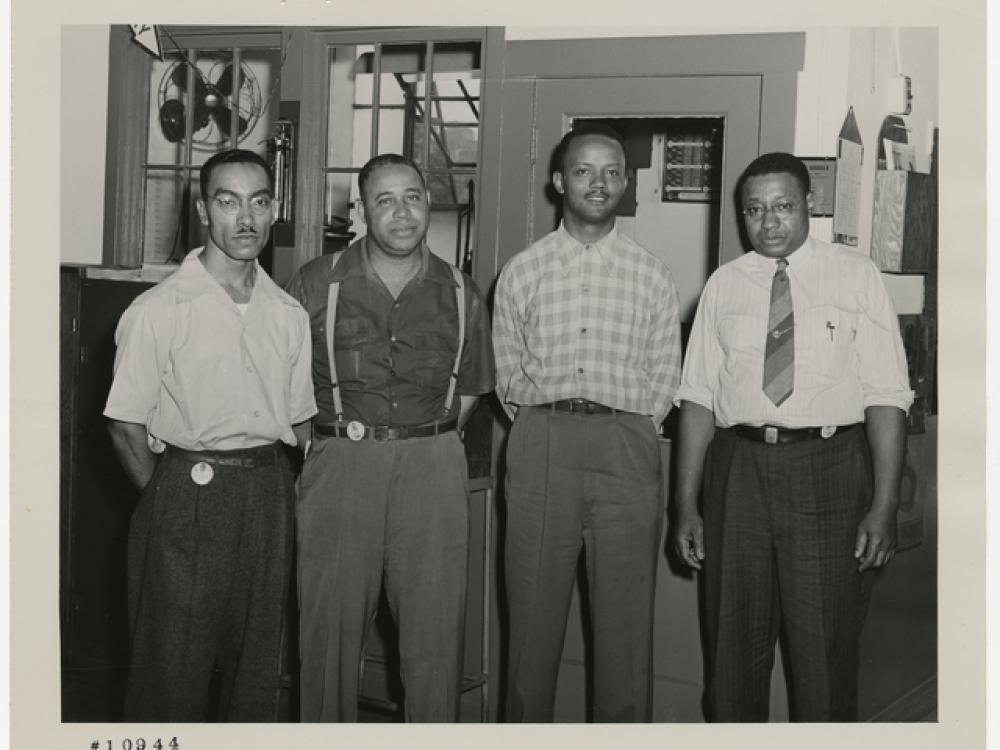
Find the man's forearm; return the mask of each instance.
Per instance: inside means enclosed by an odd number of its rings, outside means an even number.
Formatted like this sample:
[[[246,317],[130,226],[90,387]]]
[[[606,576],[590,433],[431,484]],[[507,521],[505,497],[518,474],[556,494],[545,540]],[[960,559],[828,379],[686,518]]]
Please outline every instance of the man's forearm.
[[[143,489],[148,483],[152,476],[157,460],[157,455],[150,451],[147,442],[146,429],[144,425],[135,423],[112,420],[108,427],[114,449],[128,477],[139,490]]]
[[[679,514],[689,515],[697,512],[697,502],[701,485],[705,455],[709,444],[714,436],[715,427],[714,414],[708,409],[694,402],[682,401],[680,411],[676,491],[675,500]]]
[[[901,409],[891,406],[872,406],[865,409],[865,427],[872,455],[874,486],[871,509],[886,512],[894,512],[898,505],[899,486],[904,460],[906,435],[905,426],[905,414]]]

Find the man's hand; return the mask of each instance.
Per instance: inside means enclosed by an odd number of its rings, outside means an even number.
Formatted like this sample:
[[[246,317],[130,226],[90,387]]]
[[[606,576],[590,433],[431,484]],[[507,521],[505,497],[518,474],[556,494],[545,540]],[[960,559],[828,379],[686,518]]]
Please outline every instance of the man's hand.
[[[873,508],[864,517],[858,526],[854,554],[855,559],[859,560],[859,573],[871,568],[877,568],[886,565],[894,555],[896,544],[895,510],[887,511],[878,510]]]
[[[896,539],[896,511],[898,507],[900,479],[904,460],[906,435],[905,426],[905,414],[901,409],[890,406],[871,406],[865,409],[865,428],[871,450],[874,480],[871,507],[858,526],[854,556],[859,562],[859,571],[886,565],[895,553]]]
[[[680,560],[690,567],[697,570],[701,570],[701,561],[705,560],[704,545],[703,522],[699,514],[694,514],[679,516],[671,535],[672,548]]]

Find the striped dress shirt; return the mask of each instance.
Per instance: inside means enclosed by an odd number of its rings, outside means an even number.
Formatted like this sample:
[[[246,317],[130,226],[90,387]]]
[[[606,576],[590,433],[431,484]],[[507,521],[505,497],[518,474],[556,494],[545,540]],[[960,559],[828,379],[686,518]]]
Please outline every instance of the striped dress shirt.
[[[785,426],[789,428],[844,425],[863,421],[865,407],[880,405],[894,406],[906,411],[913,399],[897,318],[877,268],[867,256],[811,238],[786,258],[795,322],[794,389],[790,397],[777,407],[764,394],[762,382],[770,291],[777,261],[752,251],[722,266],[710,277],[702,293],[688,345],[681,385],[674,403],[685,400],[697,403],[714,412],[717,426],[728,427],[737,424]]]
[[[585,398],[620,410],[649,415],[657,425],[666,417],[679,381],[681,357],[677,292],[671,273],[657,258],[615,229],[593,245],[578,242],[561,226],[508,261],[497,282],[493,336],[497,370],[497,394],[511,417],[519,406],[541,404],[568,398]]]

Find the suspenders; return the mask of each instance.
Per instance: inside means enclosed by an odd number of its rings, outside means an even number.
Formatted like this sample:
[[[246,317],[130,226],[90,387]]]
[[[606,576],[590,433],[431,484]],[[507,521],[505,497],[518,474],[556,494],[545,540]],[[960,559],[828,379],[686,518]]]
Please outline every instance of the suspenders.
[[[325,335],[332,389],[332,393],[337,422],[343,422],[343,407],[335,360],[334,337],[340,281],[332,281],[328,286],[325,326]],[[456,282],[456,303],[458,315],[458,343],[456,357],[449,379],[449,384],[444,405],[444,417],[448,413],[453,403],[461,360],[463,352],[466,325],[464,279],[461,271],[449,265],[451,271]],[[333,254],[331,263],[332,272],[345,251],[341,250]]]

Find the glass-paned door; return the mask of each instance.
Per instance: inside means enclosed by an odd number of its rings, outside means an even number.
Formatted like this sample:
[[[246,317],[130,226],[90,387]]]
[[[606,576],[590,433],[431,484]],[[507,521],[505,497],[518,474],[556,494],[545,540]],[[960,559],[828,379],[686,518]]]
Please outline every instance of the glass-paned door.
[[[412,33],[426,33],[424,38],[389,41],[330,43],[327,47],[328,107],[324,173],[323,252],[333,252],[365,232],[356,208],[358,193],[357,175],[364,163],[375,155],[392,152],[411,158],[425,174],[431,199],[431,221],[427,242],[433,253],[467,270],[471,264],[475,234],[475,200],[480,160],[482,39],[440,39],[432,31],[416,29]]]

